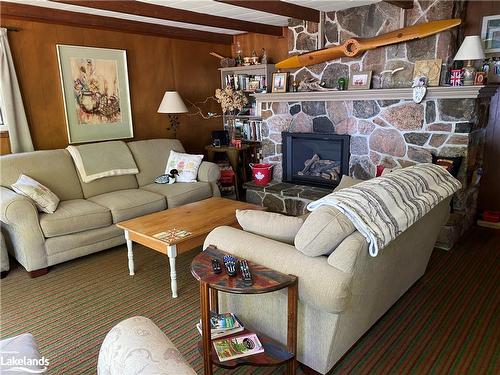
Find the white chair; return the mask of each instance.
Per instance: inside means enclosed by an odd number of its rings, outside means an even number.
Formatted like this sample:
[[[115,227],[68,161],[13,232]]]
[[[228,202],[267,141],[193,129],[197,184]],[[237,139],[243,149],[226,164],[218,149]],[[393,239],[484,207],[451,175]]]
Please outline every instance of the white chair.
[[[97,368],[98,375],[126,375],[149,374],[192,375],[196,373],[185,360],[171,341],[150,319],[141,316],[137,316],[125,320],[119,323],[108,332],[100,349]]]

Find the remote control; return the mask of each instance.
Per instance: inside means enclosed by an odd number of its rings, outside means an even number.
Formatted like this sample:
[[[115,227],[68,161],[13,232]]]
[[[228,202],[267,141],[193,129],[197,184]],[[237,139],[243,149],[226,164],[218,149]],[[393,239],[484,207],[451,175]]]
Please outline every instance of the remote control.
[[[216,274],[218,274],[222,272],[222,271],[219,260],[214,258],[212,260],[212,264],[213,272]]]
[[[226,269],[229,276],[236,276],[237,272],[236,265],[236,258],[230,255],[225,255],[223,258],[224,264]]]
[[[249,267],[247,261],[243,259],[244,260],[240,260],[240,264],[241,274],[242,279],[245,286],[251,286],[253,283],[252,275],[251,275]]]

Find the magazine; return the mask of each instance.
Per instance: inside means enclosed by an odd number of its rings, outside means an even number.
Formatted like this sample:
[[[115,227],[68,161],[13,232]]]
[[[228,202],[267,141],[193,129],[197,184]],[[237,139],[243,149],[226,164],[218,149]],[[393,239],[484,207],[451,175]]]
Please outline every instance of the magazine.
[[[220,361],[222,362],[238,358],[260,353],[265,351],[256,334],[251,333],[249,334],[243,335],[231,338],[215,340],[213,343],[214,347]]]

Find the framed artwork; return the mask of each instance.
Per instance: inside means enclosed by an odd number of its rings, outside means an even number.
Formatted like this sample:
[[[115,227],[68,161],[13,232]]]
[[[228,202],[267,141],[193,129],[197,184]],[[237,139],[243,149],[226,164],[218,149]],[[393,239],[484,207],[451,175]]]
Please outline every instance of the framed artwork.
[[[487,80],[487,73],[485,72],[476,72],[474,78],[474,85],[485,85]]]
[[[278,72],[272,74],[272,92],[275,93],[283,93],[287,91],[288,72]]]
[[[371,85],[372,71],[360,71],[358,72],[351,72],[348,85],[348,88],[353,90],[358,89],[370,89]]]
[[[433,59],[431,60],[420,60],[416,61],[413,74],[413,79],[423,76],[427,77],[427,86],[439,86],[442,61],[442,59]]]
[[[133,138],[133,131],[127,65],[126,50],[121,50],[64,45],[57,45],[57,50],[61,80],[69,143],[78,143],[116,139]]]
[[[489,16],[483,17],[481,37],[484,43],[484,53],[496,53],[500,52],[500,15]]]

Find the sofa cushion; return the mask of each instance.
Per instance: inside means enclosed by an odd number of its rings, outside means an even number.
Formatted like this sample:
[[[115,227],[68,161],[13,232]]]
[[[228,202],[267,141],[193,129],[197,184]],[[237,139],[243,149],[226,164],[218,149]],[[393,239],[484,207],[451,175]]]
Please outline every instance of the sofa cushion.
[[[154,178],[164,173],[171,150],[179,152],[184,152],[184,148],[178,139],[152,139],[148,140],[136,141],[127,143],[127,145],[131,151],[140,172],[135,176],[140,187],[153,183]]]
[[[154,183],[141,187],[143,190],[163,195],[166,199],[169,208],[177,207],[186,204],[198,201],[212,197],[212,191],[209,183],[203,182],[194,182],[192,183],[157,184]]]
[[[293,244],[296,235],[304,222],[302,218],[284,215],[277,213],[268,212],[256,210],[236,210],[236,217],[238,222],[244,231],[252,233],[289,244]]]
[[[324,205],[313,211],[307,218],[295,237],[295,247],[300,251],[306,255],[311,256],[329,255],[345,238],[355,231],[355,228],[351,221],[341,212],[337,209],[331,206]]]
[[[83,198],[82,190],[73,161],[68,151],[59,149],[55,150],[39,151],[13,154],[1,156],[0,181],[1,185],[8,188],[15,183],[21,174],[27,175],[44,185],[48,188],[62,200],[66,200]]]
[[[109,209],[87,200],[81,199],[61,201],[56,211],[52,214],[40,214],[40,223],[44,236],[48,238],[58,236],[85,231],[88,230],[108,226],[112,224],[111,213]]]
[[[128,189],[102,194],[89,198],[89,200],[111,210],[112,218],[114,223],[145,215],[151,213],[163,210],[166,208],[165,198],[161,195],[138,189]]]

